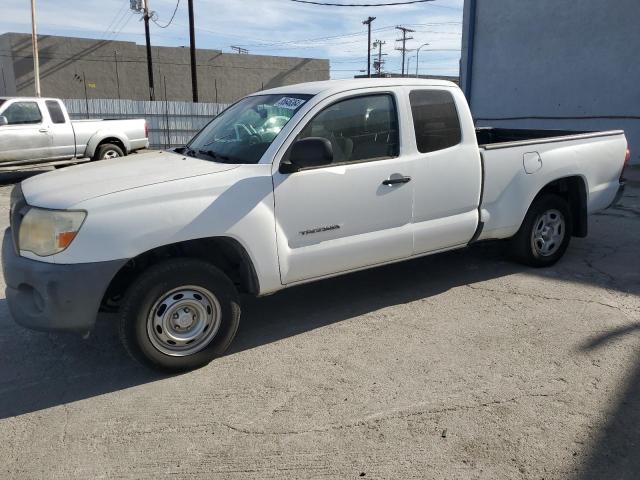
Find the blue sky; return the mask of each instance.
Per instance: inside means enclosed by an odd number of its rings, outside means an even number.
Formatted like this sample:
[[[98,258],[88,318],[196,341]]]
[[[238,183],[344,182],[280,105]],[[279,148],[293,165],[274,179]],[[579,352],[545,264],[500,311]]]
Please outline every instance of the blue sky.
[[[229,52],[231,45],[240,45],[253,54],[314,57],[331,59],[331,78],[349,78],[366,68],[366,27],[361,22],[370,15],[377,17],[372,26],[372,38],[387,42],[383,47],[387,71],[399,73],[401,64],[400,52],[395,50],[400,33],[393,26],[402,25],[414,29],[413,38],[407,45],[410,49],[429,42],[420,52],[420,72],[441,75],[457,75],[459,65],[463,0],[438,0],[410,5],[378,7],[334,7],[307,5],[284,0],[195,0],[197,47],[217,49]],[[144,44],[144,28],[139,16],[129,11],[129,0],[37,0],[38,33],[92,38],[126,40]],[[183,46],[189,45],[187,0],[181,0],[175,18],[170,27],[162,29],[153,23],[151,29],[152,45]],[[29,0],[2,0],[3,5],[0,20],[0,32],[31,32]],[[150,9],[157,13],[157,22],[163,25],[168,22],[175,8],[177,0],[149,0]],[[385,0],[331,0],[335,3],[385,3]],[[410,69],[415,73],[415,58],[411,58]],[[407,58],[414,56],[416,52],[409,52]]]

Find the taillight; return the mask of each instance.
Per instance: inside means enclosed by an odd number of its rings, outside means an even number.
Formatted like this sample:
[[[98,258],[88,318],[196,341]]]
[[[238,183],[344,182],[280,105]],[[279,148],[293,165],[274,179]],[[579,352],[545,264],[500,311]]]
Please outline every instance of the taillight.
[[[624,165],[627,166],[630,164],[631,157],[631,153],[629,145],[627,145],[627,147],[624,161]]]
[[[148,138],[149,136],[149,129],[147,121],[145,119],[145,128],[144,126],[145,132],[145,137]]]

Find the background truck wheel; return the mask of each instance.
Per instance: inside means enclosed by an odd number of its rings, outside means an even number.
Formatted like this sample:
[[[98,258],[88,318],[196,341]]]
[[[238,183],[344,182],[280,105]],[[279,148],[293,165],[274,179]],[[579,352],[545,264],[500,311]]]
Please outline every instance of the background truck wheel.
[[[230,280],[216,267],[206,262],[194,259],[180,258],[168,260],[150,267],[132,284],[126,294],[122,304],[119,331],[121,340],[132,357],[147,366],[166,371],[185,371],[203,366],[224,353],[234,338],[239,324],[240,310],[238,293]]]
[[[554,264],[563,256],[570,242],[572,229],[572,220],[569,208],[565,199],[555,194],[547,194],[536,199],[530,207],[519,230],[511,240],[511,252],[514,258],[522,263],[535,267],[546,267]]]
[[[94,155],[93,160],[100,160],[111,159],[120,157],[124,156],[124,152],[119,146],[112,144],[107,143],[99,146]]]

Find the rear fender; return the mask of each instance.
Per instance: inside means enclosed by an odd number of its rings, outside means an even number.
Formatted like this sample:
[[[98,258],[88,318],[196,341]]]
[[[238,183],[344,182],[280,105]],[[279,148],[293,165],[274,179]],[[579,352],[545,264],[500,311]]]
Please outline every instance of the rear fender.
[[[84,156],[90,158],[94,155],[99,145],[106,139],[112,138],[118,140],[125,147],[125,154],[131,151],[131,144],[127,136],[121,132],[115,132],[108,130],[99,130],[88,141]]]

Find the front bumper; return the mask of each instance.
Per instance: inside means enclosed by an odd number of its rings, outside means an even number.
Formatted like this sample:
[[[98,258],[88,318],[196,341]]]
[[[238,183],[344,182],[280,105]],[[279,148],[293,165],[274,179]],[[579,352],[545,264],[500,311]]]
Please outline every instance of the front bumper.
[[[104,262],[75,264],[55,264],[36,261],[19,256],[14,249],[10,228],[4,234],[2,249],[2,264],[6,286],[6,296],[10,312],[17,323],[31,329],[45,331],[68,331],[84,333],[92,329],[104,294],[111,280],[127,260],[120,260]]]

